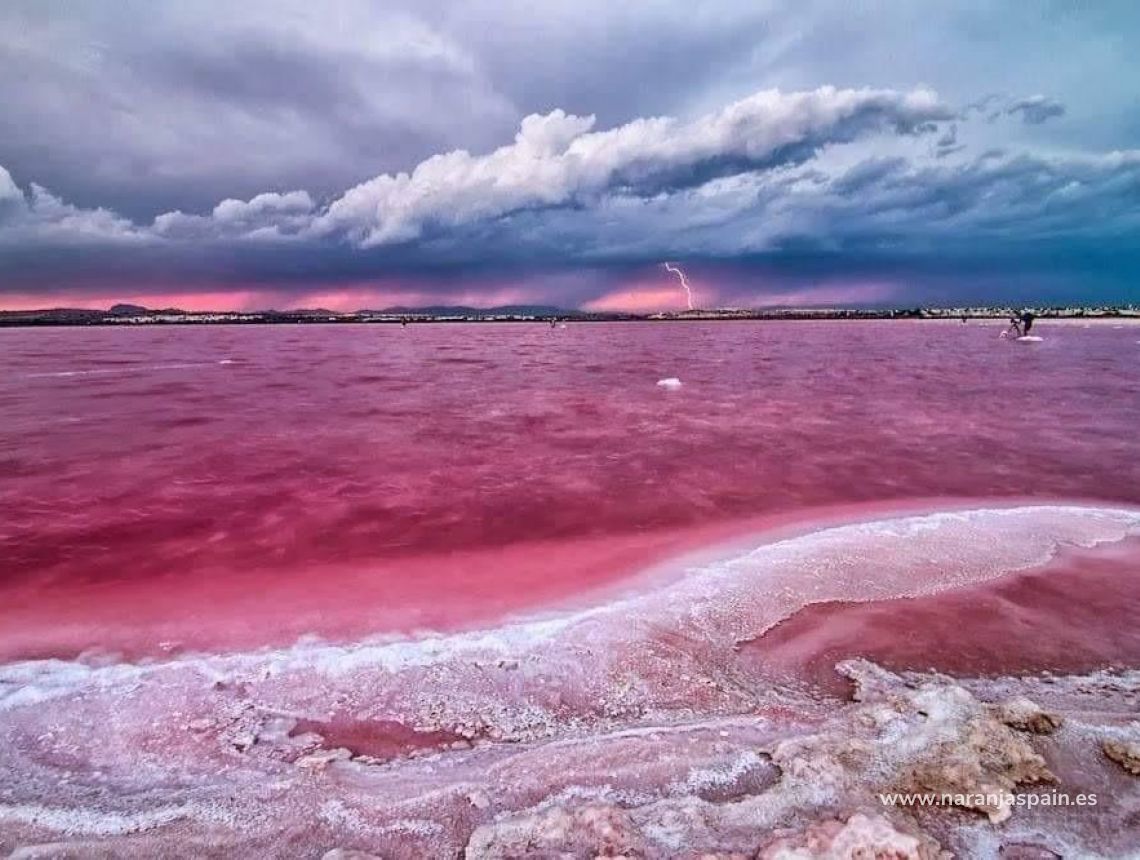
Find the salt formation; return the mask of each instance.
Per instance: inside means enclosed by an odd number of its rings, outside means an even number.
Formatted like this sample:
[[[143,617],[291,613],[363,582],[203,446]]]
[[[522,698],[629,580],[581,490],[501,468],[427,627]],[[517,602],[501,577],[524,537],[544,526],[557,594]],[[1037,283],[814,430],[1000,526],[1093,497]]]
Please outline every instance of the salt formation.
[[[942,850],[936,841],[929,836],[915,829],[907,831],[883,815],[869,815],[858,813],[851,816],[847,821],[829,820],[813,823],[805,830],[792,836],[782,837],[763,849],[758,856],[758,860],[813,860],[818,857],[839,860],[846,858],[881,858],[885,860],[948,860],[952,855]]]
[[[1005,703],[999,710],[998,717],[1003,723],[1019,730],[1033,732],[1039,734],[1051,734],[1060,727],[1062,720],[1055,715],[1047,713],[1035,703],[1025,697],[1020,697]]]
[[[1018,785],[1057,781],[1030,743],[999,719],[999,715],[1011,711],[1008,703],[995,710],[983,708],[967,691],[953,684],[928,683],[901,697],[892,691],[898,679],[870,664],[853,663],[846,666],[846,672],[859,683],[856,698],[878,699],[884,703],[867,711],[866,717],[883,725],[894,723],[911,708],[923,718],[919,724],[905,727],[895,725],[896,736],[909,754],[897,787],[902,791],[961,797],[957,804],[985,813],[994,823],[1011,817],[1012,792]]]
[[[477,828],[468,844],[464,855],[471,860],[496,860],[530,855],[549,856],[644,856],[647,848],[644,838],[628,812],[615,805],[588,804],[569,809],[559,806],[536,813]]]
[[[1134,843],[1139,784],[1115,763],[1131,761],[1140,671],[1026,678],[956,679],[933,672],[897,673],[858,658],[838,664],[855,689],[851,700],[826,697],[805,685],[763,675],[737,649],[811,601],[875,599],[935,591],[1041,565],[1062,547],[1120,542],[1140,530],[1140,515],[1119,509],[1044,506],[990,511],[961,511],[846,525],[766,543],[730,557],[662,575],[662,581],[591,608],[467,633],[337,645],[315,642],[262,652],[186,655],[150,662],[41,660],[0,666],[0,853],[26,857],[274,856],[279,858],[596,856],[671,857],[889,857],[990,856],[1031,846],[1066,856],[1118,855]],[[1032,808],[1017,797],[1094,790],[1104,801],[1078,810]],[[892,796],[914,792],[950,799],[912,807]]]
[[[995,806],[973,805],[996,823],[1010,817],[1012,801],[1003,800],[1018,786],[1056,780],[1025,736],[1001,722],[996,711],[948,679],[937,678],[920,683],[905,680],[865,661],[851,661],[840,668],[857,683],[857,701],[838,716],[812,727],[801,725],[790,731],[770,727],[770,740],[759,749],[780,775],[771,785],[758,785],[711,800],[694,791],[635,804],[563,801],[499,818],[475,830],[467,847],[467,857],[500,858],[523,856],[528,850],[543,856],[593,857],[617,855],[667,857],[683,851],[712,856],[754,856],[790,858],[867,856],[933,858],[944,856],[936,840],[921,831],[901,808],[891,810],[898,823],[884,816],[880,793],[905,792],[994,795],[1004,798]],[[765,846],[765,836],[803,815],[823,815],[842,807],[862,809],[844,822],[813,823],[797,837],[782,837]],[[735,732],[723,728],[718,734],[731,739]]]
[[[1103,752],[1108,758],[1117,763],[1129,773],[1140,777],[1140,742],[1132,742],[1109,739],[1104,741],[1102,745]]]

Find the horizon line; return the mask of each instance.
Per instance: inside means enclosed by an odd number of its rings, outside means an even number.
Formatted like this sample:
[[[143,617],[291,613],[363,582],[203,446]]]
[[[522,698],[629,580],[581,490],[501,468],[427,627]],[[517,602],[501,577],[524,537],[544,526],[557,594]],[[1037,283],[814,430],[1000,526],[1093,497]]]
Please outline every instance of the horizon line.
[[[127,303],[114,303],[105,308],[89,308],[61,305],[0,309],[0,315],[67,312],[77,314],[126,316],[148,314],[177,314],[189,316],[245,316],[263,314],[296,315],[316,313],[334,316],[351,316],[363,314],[417,315],[441,315],[450,311],[489,314],[520,314],[531,310],[540,315],[571,314],[590,316],[649,316],[666,315],[681,316],[708,313],[760,313],[789,310],[819,312],[862,312],[939,311],[952,312],[975,311],[1003,311],[1017,308],[1044,311],[1123,311],[1140,309],[1140,305],[1131,303],[1079,304],[986,304],[808,305],[714,306],[702,308],[648,310],[594,310],[536,303],[511,303],[483,307],[465,304],[396,305],[379,308],[362,307],[352,310],[335,310],[319,306],[290,308],[228,309],[187,310],[176,306],[152,307]]]

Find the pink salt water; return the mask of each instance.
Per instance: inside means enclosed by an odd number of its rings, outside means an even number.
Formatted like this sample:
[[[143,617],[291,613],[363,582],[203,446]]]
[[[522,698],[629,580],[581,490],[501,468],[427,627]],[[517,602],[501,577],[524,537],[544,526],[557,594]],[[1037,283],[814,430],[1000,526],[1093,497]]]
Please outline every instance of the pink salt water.
[[[929,595],[852,603],[812,603],[744,647],[745,660],[757,662],[767,674],[795,681],[806,678],[823,689],[842,694],[848,687],[833,669],[841,660],[854,656],[867,657],[891,669],[923,671],[931,667],[960,676],[991,676],[1044,672],[1063,674],[1140,666],[1140,627],[1131,620],[1140,617],[1140,539],[1134,538],[1106,547],[1081,551],[1067,550],[1030,572],[1022,572]]]
[[[1,331],[0,436],[0,656],[68,655],[92,647],[146,654],[182,647],[241,647],[286,643],[305,633],[335,638],[375,632],[468,627],[569,601],[685,550],[762,528],[770,517],[812,519],[816,508],[875,503],[878,511],[922,497],[1140,502],[1140,470],[1135,430],[1140,424],[1140,380],[1133,331],[1046,325],[1046,341],[1032,349],[1010,349],[993,325],[910,322],[686,324],[458,325],[10,329]],[[653,383],[667,375],[683,378],[682,390],[662,390]]]

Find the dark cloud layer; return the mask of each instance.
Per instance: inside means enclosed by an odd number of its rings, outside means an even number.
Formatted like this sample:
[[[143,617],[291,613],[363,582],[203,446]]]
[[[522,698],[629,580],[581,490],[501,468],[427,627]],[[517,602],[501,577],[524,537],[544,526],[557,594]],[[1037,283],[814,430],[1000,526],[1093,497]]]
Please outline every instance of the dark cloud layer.
[[[1066,110],[1064,105],[1054,100],[1040,95],[1018,100],[1006,108],[1006,114],[1019,115],[1026,124],[1039,125],[1052,118],[1064,116]]]
[[[662,258],[687,261],[715,281],[718,301],[815,288],[860,302],[1004,295],[1139,302],[1140,190],[1136,64],[1127,36],[1138,34],[1138,14],[1127,4],[1027,8],[903,3],[759,3],[539,4],[489,2],[169,4],[11,1],[0,15],[0,299],[264,291],[276,301],[337,290],[366,297],[403,288],[416,295],[495,297],[522,283],[536,300],[579,305],[647,279]]]

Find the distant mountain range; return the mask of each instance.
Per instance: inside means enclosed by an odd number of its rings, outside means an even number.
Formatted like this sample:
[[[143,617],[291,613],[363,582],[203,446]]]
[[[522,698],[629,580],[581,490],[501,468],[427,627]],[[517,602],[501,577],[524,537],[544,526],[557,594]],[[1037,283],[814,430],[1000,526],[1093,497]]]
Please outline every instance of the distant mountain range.
[[[0,311],[0,326],[62,326],[222,323],[249,324],[297,323],[394,323],[404,319],[414,322],[555,320],[594,321],[670,320],[674,321],[832,319],[909,319],[1008,318],[1015,309],[998,307],[875,309],[814,308],[710,309],[649,313],[596,312],[567,309],[549,305],[505,305],[488,308],[478,308],[464,305],[396,306],[382,309],[339,312],[321,308],[307,309],[251,311],[186,311],[174,308],[152,309],[130,303],[119,303],[106,310],[66,308],[13,311]],[[1035,309],[1040,318],[1140,317],[1140,307],[1052,307]]]
[[[388,307],[379,310],[365,309],[349,312],[335,311],[323,308],[308,308],[284,310],[271,309],[255,311],[188,311],[177,308],[150,308],[136,304],[118,303],[105,310],[61,307],[8,311],[0,311],[0,315],[15,316],[36,316],[42,318],[87,318],[186,315],[218,313],[227,314],[250,314],[268,317],[280,316],[287,317],[370,315],[447,317],[462,316],[549,316],[571,315],[579,312],[548,305],[506,305],[487,308],[459,305],[407,306]]]

